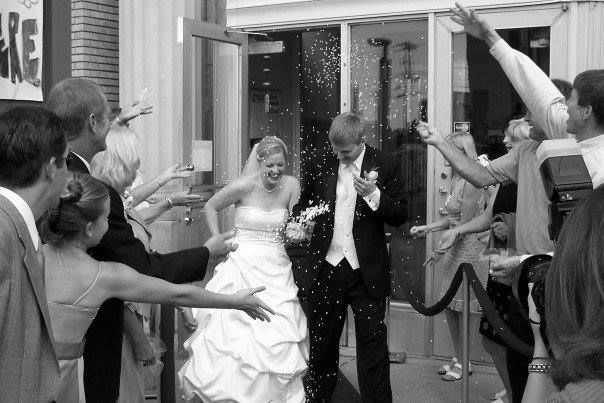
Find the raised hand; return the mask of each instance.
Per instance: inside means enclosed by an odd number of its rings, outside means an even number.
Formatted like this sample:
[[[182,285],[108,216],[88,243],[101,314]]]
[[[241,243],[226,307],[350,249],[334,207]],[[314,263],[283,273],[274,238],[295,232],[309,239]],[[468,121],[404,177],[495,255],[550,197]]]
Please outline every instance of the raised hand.
[[[141,105],[139,101],[135,101],[128,110],[122,111],[119,117],[119,124],[124,125],[129,121],[135,118],[140,115],[150,114],[153,113],[153,105]]]
[[[159,184],[163,186],[168,182],[174,179],[181,178],[186,178],[191,176],[191,172],[187,167],[180,164],[176,164],[170,167],[156,178]]]
[[[436,127],[432,126],[425,122],[421,121],[417,125],[416,129],[420,135],[420,139],[425,143],[431,145],[437,145],[441,142],[444,141],[444,137],[440,133]]]
[[[171,200],[174,206],[187,206],[195,203],[199,203],[204,200],[201,195],[193,194],[189,194],[190,190],[188,191],[184,191],[172,193],[168,195],[169,199]]]
[[[354,188],[358,195],[365,197],[371,194],[375,191],[376,187],[375,180],[366,179],[355,173],[353,173]],[[365,172],[365,176],[367,177],[367,172]]]
[[[429,232],[429,228],[425,225],[421,226],[413,226],[410,230],[410,235],[415,238],[420,237],[425,237]]]
[[[258,319],[262,321],[271,321],[267,312],[273,315],[276,313],[271,308],[254,295],[255,293],[263,291],[267,288],[265,286],[241,290],[235,294],[235,304],[233,308],[241,310],[254,319]]]
[[[231,242],[230,239],[235,235],[235,231],[230,231],[222,234],[215,235],[208,239],[204,245],[206,247],[207,247],[211,256],[219,256],[224,255],[232,251],[234,251],[238,248],[238,244]]]
[[[490,47],[499,37],[495,30],[489,25],[483,17],[478,14],[472,9],[467,9],[460,3],[456,2],[456,7],[449,10],[452,12],[451,20],[462,26],[464,28],[464,32],[476,38],[488,42]]]

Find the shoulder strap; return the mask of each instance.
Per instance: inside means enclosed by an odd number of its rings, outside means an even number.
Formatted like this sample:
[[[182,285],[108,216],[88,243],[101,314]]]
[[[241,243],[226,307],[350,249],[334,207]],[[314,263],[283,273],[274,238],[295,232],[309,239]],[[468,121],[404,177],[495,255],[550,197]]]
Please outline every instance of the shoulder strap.
[[[98,261],[98,267],[96,275],[94,279],[90,285],[84,293],[77,299],[71,304],[73,305],[77,305],[82,299],[86,297],[93,288],[97,282],[100,276],[101,270],[101,261]]]

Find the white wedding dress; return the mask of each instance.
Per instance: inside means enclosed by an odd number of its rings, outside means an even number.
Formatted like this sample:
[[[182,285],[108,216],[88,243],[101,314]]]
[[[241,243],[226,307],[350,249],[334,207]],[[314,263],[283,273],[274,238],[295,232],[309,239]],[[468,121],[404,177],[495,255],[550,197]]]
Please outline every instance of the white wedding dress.
[[[217,266],[213,277],[206,286],[206,290],[222,293],[234,293],[238,290],[266,285],[266,291],[255,294],[275,311],[270,322],[254,320],[240,310],[193,309],[199,325],[197,329],[184,345],[191,355],[178,374],[185,398],[190,399],[197,395],[205,402],[230,402],[253,403],[280,402],[305,402],[302,377],[306,371],[309,351],[306,319],[298,300],[290,262],[284,247],[284,227],[288,217],[288,210],[265,211],[255,207],[240,206],[235,209],[235,241],[240,247],[228,255],[228,259]]]

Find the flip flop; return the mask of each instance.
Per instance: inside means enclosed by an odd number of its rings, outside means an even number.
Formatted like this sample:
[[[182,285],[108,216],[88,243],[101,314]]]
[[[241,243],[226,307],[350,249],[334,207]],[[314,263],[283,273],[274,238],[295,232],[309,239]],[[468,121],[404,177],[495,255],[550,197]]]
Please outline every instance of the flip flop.
[[[447,364],[445,364],[438,369],[437,373],[440,375],[444,375],[451,370],[451,365]],[[452,360],[451,360],[453,364],[456,364],[458,361],[456,357],[452,357]]]
[[[451,370],[444,374],[441,378],[441,380],[446,381],[454,381],[459,380],[462,378],[462,374],[456,372],[452,370]],[[460,369],[458,370],[462,370],[462,368],[461,364],[457,363],[453,365],[455,366],[454,367]],[[470,376],[472,373],[471,368],[469,374]]]
[[[494,401],[501,400],[501,398],[507,394],[507,392],[504,388],[504,390],[498,392],[493,395],[489,396],[489,400]]]

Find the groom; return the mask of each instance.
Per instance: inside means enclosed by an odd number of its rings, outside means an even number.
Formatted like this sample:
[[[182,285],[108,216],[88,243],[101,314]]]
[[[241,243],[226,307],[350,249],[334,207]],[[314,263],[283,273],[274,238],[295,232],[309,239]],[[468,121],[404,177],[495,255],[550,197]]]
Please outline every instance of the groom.
[[[357,115],[343,112],[334,119],[328,134],[333,152],[317,156],[307,164],[307,170],[304,175],[300,200],[294,208],[294,216],[299,214],[307,207],[325,200],[330,206],[329,212],[317,217],[310,245],[308,262],[311,281],[308,312],[308,323],[310,334],[310,359],[305,388],[310,402],[328,402],[337,383],[340,338],[349,304],[354,312],[358,363],[357,371],[362,399],[367,402],[392,402],[392,396],[389,375],[389,358],[387,342],[387,330],[384,321],[387,296],[391,293],[389,264],[384,225],[398,226],[406,222],[407,212],[403,189],[401,166],[394,158],[365,144],[363,123]]]

